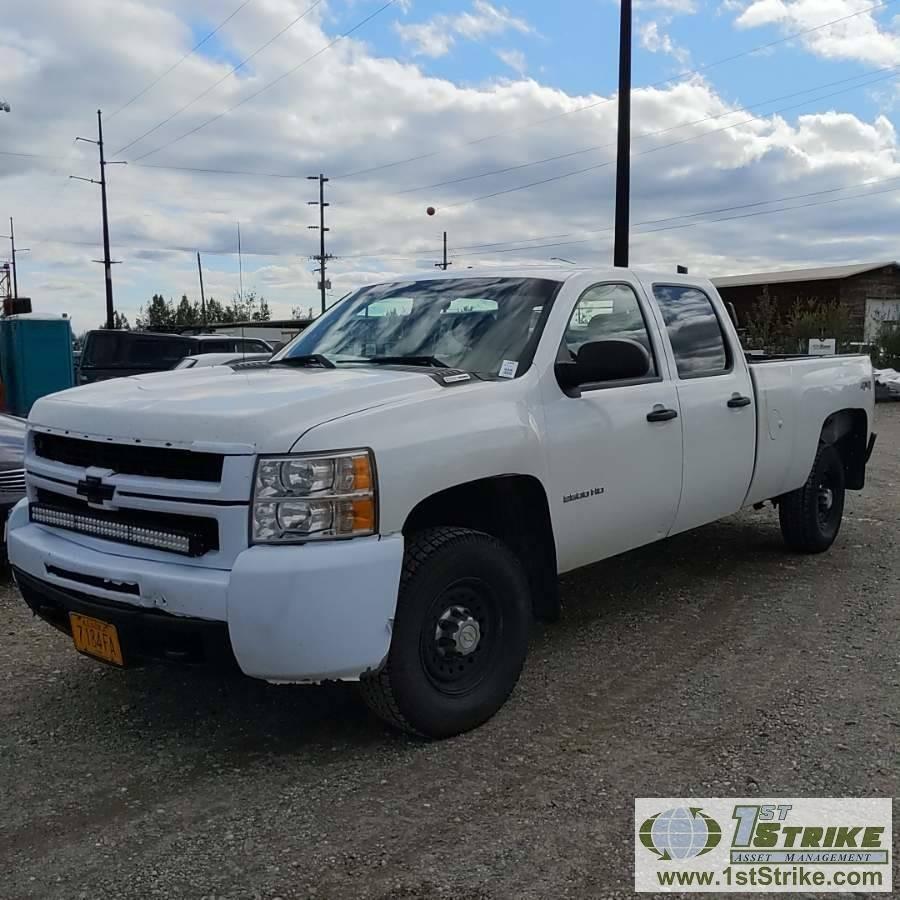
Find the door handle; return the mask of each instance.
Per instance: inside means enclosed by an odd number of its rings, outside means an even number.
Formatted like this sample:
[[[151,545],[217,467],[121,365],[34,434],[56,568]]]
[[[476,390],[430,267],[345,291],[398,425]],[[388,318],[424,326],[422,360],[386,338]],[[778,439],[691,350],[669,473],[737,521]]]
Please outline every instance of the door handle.
[[[672,420],[678,417],[678,412],[673,409],[669,409],[659,406],[646,415],[647,421],[652,423],[659,422],[664,422]]]
[[[732,409],[744,408],[752,404],[751,398],[737,394],[734,394],[731,399],[727,402],[727,406]]]

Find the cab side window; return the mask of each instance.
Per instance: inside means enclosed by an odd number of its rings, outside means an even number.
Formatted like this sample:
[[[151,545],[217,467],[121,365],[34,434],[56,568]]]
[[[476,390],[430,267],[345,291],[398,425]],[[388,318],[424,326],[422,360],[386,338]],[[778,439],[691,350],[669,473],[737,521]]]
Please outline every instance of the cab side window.
[[[682,285],[656,285],[652,289],[663,316],[676,361],[679,377],[688,378],[723,374],[731,370],[731,360],[719,320],[709,297],[699,288]]]
[[[635,292],[628,284],[604,284],[591,287],[583,294],[576,305],[564,337],[561,358],[574,359],[582,345],[587,342],[609,340],[628,340],[640,344],[647,352],[650,358],[650,368],[646,378],[657,378],[658,372],[654,352],[644,317]]]

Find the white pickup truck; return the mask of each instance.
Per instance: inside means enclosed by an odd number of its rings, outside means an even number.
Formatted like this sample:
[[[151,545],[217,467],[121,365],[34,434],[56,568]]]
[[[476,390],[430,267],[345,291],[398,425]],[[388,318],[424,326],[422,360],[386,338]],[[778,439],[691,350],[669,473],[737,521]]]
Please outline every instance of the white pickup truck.
[[[746,359],[728,312],[708,280],[607,268],[599,271],[528,270],[414,277],[366,287],[347,297],[268,362],[146,375],[77,388],[41,399],[32,409],[27,450],[27,498],[15,507],[8,524],[9,555],[22,596],[35,613],[73,637],[76,649],[119,666],[142,660],[229,661],[250,676],[274,682],[359,681],[370,706],[392,724],[432,738],[452,735],[482,724],[504,704],[524,665],[532,618],[558,615],[557,575],[772,500],[788,547],[800,552],[824,552],[839,533],[846,489],[862,489],[873,441],[873,371],[867,357]]]

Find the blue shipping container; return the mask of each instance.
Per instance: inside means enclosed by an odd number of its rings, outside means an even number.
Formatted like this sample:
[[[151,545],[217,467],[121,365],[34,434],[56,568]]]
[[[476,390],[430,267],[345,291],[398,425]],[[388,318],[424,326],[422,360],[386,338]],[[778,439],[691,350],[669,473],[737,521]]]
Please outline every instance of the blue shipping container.
[[[45,317],[28,314],[0,318],[0,370],[9,412],[15,415],[26,417],[35,401],[44,396],[74,386],[74,375],[71,324],[70,320],[59,317]]]

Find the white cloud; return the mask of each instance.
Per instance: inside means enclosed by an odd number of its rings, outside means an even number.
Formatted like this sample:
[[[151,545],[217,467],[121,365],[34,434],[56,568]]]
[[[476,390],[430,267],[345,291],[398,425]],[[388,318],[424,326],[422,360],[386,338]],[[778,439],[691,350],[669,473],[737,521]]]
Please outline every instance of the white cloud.
[[[527,68],[527,61],[524,52],[514,49],[499,49],[495,51],[498,58],[522,77],[526,76]]]
[[[395,23],[395,30],[404,42],[410,45],[416,55],[438,57],[446,55],[458,39],[478,40],[512,31],[524,34],[532,33],[533,29],[525,20],[517,17],[504,8],[495,6],[485,0],[474,0],[472,9],[456,15],[439,14],[427,22],[407,24]]]
[[[777,24],[787,33],[801,32],[849,16],[835,25],[811,32],[797,39],[811,52],[826,59],[853,60],[881,66],[900,65],[900,36],[895,29],[884,28],[876,18],[873,0],[752,0],[740,4],[732,3],[740,12],[735,23],[737,27],[746,29]]]
[[[364,282],[432,266],[445,228],[459,271],[469,265],[544,261],[557,254],[586,263],[609,263],[614,174],[612,147],[499,175],[406,193],[402,191],[514,166],[615,140],[616,105],[608,95],[568,95],[531,77],[472,87],[428,76],[416,66],[376,55],[366,44],[347,40],[263,94],[144,162],[154,164],[298,175],[298,179],[209,175],[132,166],[110,168],[110,211],[116,302],[129,317],[154,293],[197,296],[195,250],[202,250],[207,293],[226,299],[237,289],[236,222],[241,220],[245,288],[264,292],[278,316],[319,302],[308,256],[317,252],[312,201],[315,186],[304,177],[323,170],[328,176],[330,274],[335,297]],[[33,251],[20,259],[20,288],[41,312],[71,312],[79,329],[99,325],[104,308],[99,225],[99,195],[92,185],[66,181],[69,174],[97,177],[96,147],[72,143],[75,134],[92,136],[97,106],[112,112],[180,58],[194,43],[186,21],[221,19],[219,0],[159,0],[155,7],[132,0],[84,0],[79,5],[33,0],[16,13],[16,34],[0,36],[0,56],[12,44],[21,56],[2,86],[14,112],[0,115],[0,149],[47,155],[50,160],[0,156],[0,222],[15,214],[18,240]],[[900,176],[900,145],[887,118],[863,119],[840,109],[787,121],[777,116],[749,121],[701,78],[683,84],[634,91],[634,222]],[[635,227],[633,260],[674,270],[676,261],[713,274],[782,266],[892,257],[899,195],[890,195],[754,219],[647,234]],[[321,19],[301,22],[253,61],[253,71],[229,80],[124,156],[130,160],[225,111],[328,43]],[[229,70],[223,62],[197,54],[118,116],[106,118],[107,140],[115,150],[188,102]],[[222,43],[235,58],[245,57],[299,13],[300,0],[260,0],[222,30]],[[509,254],[460,251],[459,246],[563,234],[586,244]],[[471,198],[601,164],[595,170],[472,204]],[[655,152],[656,147],[709,132],[701,139]],[[380,170],[353,178],[338,176],[381,165]],[[687,122],[725,114],[707,125],[686,127]],[[522,129],[523,124],[553,118],[544,126]],[[642,137],[660,129],[677,129],[659,137]],[[439,209],[434,219],[424,215],[429,204]]]
[[[656,53],[661,53],[671,56],[684,66],[690,61],[690,54],[687,49],[677,45],[667,33],[660,28],[660,22],[652,21],[639,26],[638,32],[641,46],[651,52]]]

